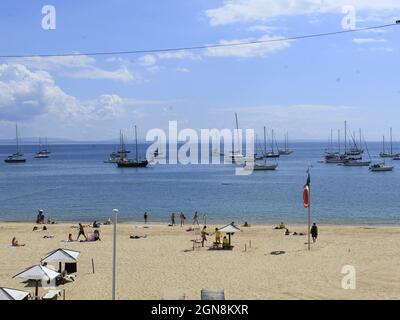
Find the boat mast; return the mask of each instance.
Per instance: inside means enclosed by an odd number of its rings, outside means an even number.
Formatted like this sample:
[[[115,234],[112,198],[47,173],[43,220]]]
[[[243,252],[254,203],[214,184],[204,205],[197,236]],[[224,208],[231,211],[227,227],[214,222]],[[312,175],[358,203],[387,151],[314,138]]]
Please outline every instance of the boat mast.
[[[330,152],[333,152],[333,129],[331,129],[330,142]]]
[[[383,148],[382,152],[384,155],[385,151],[385,136],[383,136]]]
[[[274,131],[272,128],[271,133],[272,148],[272,154],[274,154]]]
[[[393,153],[392,142],[392,128],[390,128],[390,155],[394,154]]]
[[[136,157],[136,163],[138,160],[138,153],[137,138],[137,129],[135,124],[135,141]]]
[[[19,145],[18,130],[18,126],[16,123],[16,145],[17,151],[16,149],[18,156],[19,154]]]
[[[345,128],[345,144],[344,149],[346,155],[347,152],[347,121],[344,122]]]
[[[360,143],[359,148],[361,152],[362,150],[362,137],[361,128],[359,128],[359,141]]]
[[[266,149],[267,151],[266,144],[266,128],[264,125],[264,154],[265,156],[267,152]]]
[[[237,113],[235,111],[235,115],[236,127],[237,131],[238,147],[238,153],[240,154],[241,151],[240,144],[239,130],[238,121]]]
[[[338,152],[340,156],[341,147],[340,140],[340,129],[338,129],[338,147],[339,149]]]

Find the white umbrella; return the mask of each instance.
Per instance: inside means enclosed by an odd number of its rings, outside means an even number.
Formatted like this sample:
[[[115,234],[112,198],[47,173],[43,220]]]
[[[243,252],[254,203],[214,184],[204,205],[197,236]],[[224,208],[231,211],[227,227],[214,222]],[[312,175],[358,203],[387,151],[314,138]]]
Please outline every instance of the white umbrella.
[[[231,243],[231,235],[235,233],[242,231],[232,223],[218,229],[221,232],[228,234],[229,238],[229,246]]]
[[[6,288],[2,287],[4,288],[0,288],[0,300],[22,300],[26,298],[30,293],[26,291],[24,291],[8,288]]]
[[[46,254],[46,256],[41,260],[42,264],[44,263],[55,262],[59,262],[59,272],[61,272],[61,263],[76,263],[78,258],[80,254],[80,252],[78,251],[60,248],[52,251]]]
[[[27,280],[34,280],[36,283],[35,295],[37,298],[38,294],[38,289],[39,281],[48,281],[52,280],[61,274],[59,273],[54,271],[44,266],[40,265],[37,265],[30,267],[19,273],[14,276],[13,275],[13,279],[15,277],[21,278]]]

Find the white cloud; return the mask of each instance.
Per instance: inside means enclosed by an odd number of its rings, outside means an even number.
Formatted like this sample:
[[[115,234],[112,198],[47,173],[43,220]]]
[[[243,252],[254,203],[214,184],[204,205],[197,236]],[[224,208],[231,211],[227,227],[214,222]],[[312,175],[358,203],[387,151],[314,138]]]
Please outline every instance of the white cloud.
[[[59,72],[60,76],[85,79],[103,79],[126,82],[135,80],[135,77],[131,71],[125,66],[121,68],[111,71],[102,69],[95,66],[96,60],[92,57],[83,55],[79,56],[71,56],[49,57],[34,57],[10,59],[8,63],[20,64],[32,69],[34,69]],[[121,60],[113,60],[116,61],[121,62]]]
[[[382,0],[378,1],[364,0],[297,0],[225,0],[222,6],[212,9],[206,10],[205,13],[210,20],[211,25],[221,25],[230,24],[238,22],[263,21],[273,18],[284,16],[290,16],[320,13],[341,13],[342,6],[354,6],[358,12],[373,12],[376,17],[379,14],[387,14],[388,11],[393,11],[400,8],[400,1],[396,0]]]
[[[246,45],[240,45],[240,43],[252,41],[256,40],[259,41],[266,41],[282,39],[282,37],[265,35],[257,39],[224,40],[221,40],[219,43],[223,45],[229,45],[233,44],[234,46],[208,48],[205,54],[209,56],[226,57],[239,57],[243,58],[256,57],[260,57],[281,51],[290,47],[290,42],[285,40],[281,41],[272,42],[264,43],[258,43]]]
[[[14,58],[9,60],[10,63],[18,64],[22,64],[29,68],[39,69],[46,70],[57,70],[65,68],[85,68],[94,65],[96,61],[94,58],[84,55],[79,56],[69,56],[47,57],[36,57],[18,58]]]
[[[155,65],[157,61],[156,57],[153,55],[148,54],[141,57],[140,57],[138,61],[141,66],[144,66],[149,67]]]
[[[183,67],[179,67],[174,70],[177,72],[184,73],[188,73],[191,71],[187,68]]]
[[[354,43],[359,44],[377,43],[385,43],[388,41],[385,39],[367,38],[354,38],[353,41]]]
[[[31,120],[41,116],[50,115],[56,118],[64,120],[85,119],[103,119],[114,118],[122,114],[124,101],[116,95],[102,95],[96,99],[89,101],[80,101],[75,97],[64,92],[61,88],[57,86],[49,73],[44,71],[35,71],[29,70],[26,66],[19,64],[2,64],[0,67],[0,120],[10,121],[21,120]]]
[[[135,76],[126,67],[111,71],[106,70],[98,68],[93,67],[81,70],[68,72],[63,72],[62,75],[68,77],[84,79],[103,79],[127,82],[135,80]]]
[[[190,51],[181,50],[181,51],[162,52],[157,54],[158,58],[163,59],[191,59],[195,60],[200,59],[202,58],[198,55],[197,55]]]

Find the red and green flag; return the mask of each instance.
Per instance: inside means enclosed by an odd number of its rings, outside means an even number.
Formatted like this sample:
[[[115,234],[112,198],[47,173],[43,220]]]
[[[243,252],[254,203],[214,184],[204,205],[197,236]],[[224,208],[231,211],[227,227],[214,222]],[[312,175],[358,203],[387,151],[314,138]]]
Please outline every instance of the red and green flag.
[[[308,169],[307,172],[307,180],[305,186],[304,184],[303,195],[303,203],[305,208],[308,208],[310,204],[310,174]]]

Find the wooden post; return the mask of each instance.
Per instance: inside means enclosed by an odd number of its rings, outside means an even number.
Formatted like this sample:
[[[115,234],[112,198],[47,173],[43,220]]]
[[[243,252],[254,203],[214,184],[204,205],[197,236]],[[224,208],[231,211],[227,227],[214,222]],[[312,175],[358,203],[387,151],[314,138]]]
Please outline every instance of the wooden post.
[[[92,265],[93,275],[95,272],[94,259],[92,257]]]
[[[247,244],[245,244],[245,252],[247,252]]]
[[[63,300],[65,300],[65,289],[63,289]]]

